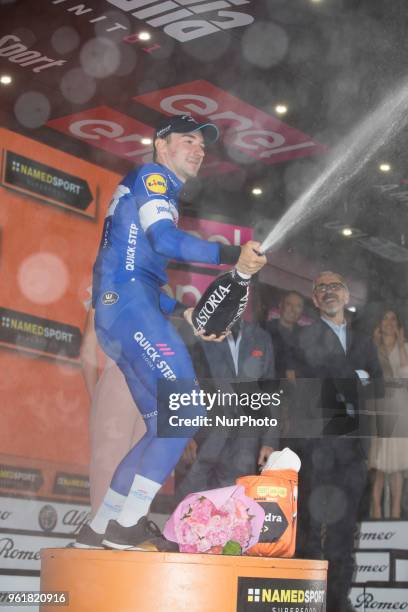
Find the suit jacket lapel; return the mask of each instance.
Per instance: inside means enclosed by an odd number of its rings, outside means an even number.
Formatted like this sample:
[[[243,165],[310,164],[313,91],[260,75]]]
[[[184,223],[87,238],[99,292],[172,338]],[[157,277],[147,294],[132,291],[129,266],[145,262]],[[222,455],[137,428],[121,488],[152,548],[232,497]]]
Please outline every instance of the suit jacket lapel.
[[[251,340],[248,344],[246,338],[248,333],[248,329],[247,325],[243,325],[241,328],[241,339],[239,347],[238,360],[238,374],[240,374],[241,370],[241,366],[243,361],[246,357],[245,350],[247,346],[252,346],[252,342]]]
[[[353,338],[353,333],[351,325],[348,323],[347,322],[346,333],[346,354],[349,354]]]
[[[221,344],[224,350],[225,360],[226,358],[226,366],[228,367],[229,373],[231,378],[235,378],[236,374],[235,373],[235,368],[231,350],[229,343],[227,339],[225,339]]]
[[[321,319],[320,323],[324,331],[323,338],[328,338],[330,343],[330,347],[334,348],[335,352],[345,355],[344,350],[341,343],[339,338],[332,328]],[[346,337],[346,348],[348,351],[349,334],[347,328]]]

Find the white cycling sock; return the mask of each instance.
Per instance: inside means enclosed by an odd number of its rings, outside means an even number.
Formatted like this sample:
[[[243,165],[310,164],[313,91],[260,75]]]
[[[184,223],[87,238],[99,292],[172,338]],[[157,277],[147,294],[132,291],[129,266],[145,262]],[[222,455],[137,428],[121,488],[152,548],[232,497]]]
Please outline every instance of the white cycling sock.
[[[96,532],[101,534],[105,532],[109,520],[113,519],[117,519],[122,509],[123,504],[126,500],[126,496],[120,494],[109,488],[102,502],[90,524],[91,528]]]
[[[136,524],[141,517],[147,515],[152,501],[156,494],[162,486],[161,484],[144,477],[140,475],[136,475],[131,486],[129,493],[123,505],[118,521],[123,526],[128,527]]]

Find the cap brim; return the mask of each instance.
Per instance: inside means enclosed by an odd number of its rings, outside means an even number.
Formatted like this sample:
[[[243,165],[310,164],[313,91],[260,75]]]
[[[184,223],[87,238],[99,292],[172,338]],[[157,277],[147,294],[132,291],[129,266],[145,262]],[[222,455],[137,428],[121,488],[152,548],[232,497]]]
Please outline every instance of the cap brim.
[[[186,125],[186,130],[181,131],[179,130],[174,130],[181,134],[185,134],[201,131],[203,134],[204,140],[206,144],[212,144],[218,140],[220,133],[218,127],[213,123],[201,123],[192,130],[190,126]]]
[[[198,130],[202,131],[204,139],[207,144],[213,144],[218,140],[219,136],[219,131],[216,125],[211,123],[204,123],[196,127],[192,132],[198,131]]]
[[[155,134],[155,138],[162,138],[172,133],[193,133],[198,131],[202,131],[204,140],[206,144],[213,144],[218,140],[219,136],[219,131],[216,125],[211,123],[201,123],[193,122],[196,124],[192,126],[191,123],[184,122],[182,125],[177,125],[171,126],[170,124],[162,128],[158,128]],[[159,135],[158,132],[165,132]]]

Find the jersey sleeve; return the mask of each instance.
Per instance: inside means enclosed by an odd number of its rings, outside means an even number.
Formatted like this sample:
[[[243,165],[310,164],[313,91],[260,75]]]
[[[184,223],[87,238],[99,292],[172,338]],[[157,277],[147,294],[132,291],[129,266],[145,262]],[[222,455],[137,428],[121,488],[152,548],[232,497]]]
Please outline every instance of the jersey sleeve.
[[[163,256],[181,261],[192,261],[215,264],[219,264],[219,246],[220,245],[196,238],[177,228],[178,212],[172,200],[168,183],[168,178],[160,172],[161,167],[153,164],[144,167],[138,175],[134,185],[133,191],[139,213],[140,223],[154,251]]]
[[[134,188],[134,193],[139,213],[140,222],[152,248],[155,252],[167,258],[175,259],[179,261],[205,263],[218,265],[224,263],[236,263],[240,250],[235,247],[225,248],[216,242],[211,242],[197,238],[177,228],[178,212],[170,197],[168,180],[160,171],[161,167],[153,164],[148,166],[138,174]]]
[[[163,313],[168,315],[172,314],[178,302],[175,298],[173,298],[163,291],[160,291],[159,298],[159,303],[160,309]]]
[[[161,290],[159,297],[159,301],[160,309],[163,313],[167,315],[173,315],[177,317],[182,317],[184,312],[188,307],[180,302],[174,298],[170,297],[168,294]]]
[[[175,227],[174,222],[161,220],[148,229],[147,236],[154,251],[163,256],[185,262],[193,262],[206,263],[218,265],[220,262],[220,248],[218,243],[213,243],[199,239]]]

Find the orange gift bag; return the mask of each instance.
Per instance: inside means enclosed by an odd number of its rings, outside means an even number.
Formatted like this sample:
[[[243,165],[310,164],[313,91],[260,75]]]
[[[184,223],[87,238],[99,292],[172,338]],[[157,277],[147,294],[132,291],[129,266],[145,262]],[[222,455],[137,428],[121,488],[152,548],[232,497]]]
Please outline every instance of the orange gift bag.
[[[291,557],[295,554],[297,518],[298,472],[300,461],[297,456],[289,448],[272,454],[270,459],[260,475],[256,476],[244,476],[236,480],[237,484],[244,486],[246,495],[252,498],[261,505],[265,512],[264,524],[258,542],[249,549],[246,554],[254,556],[283,557]],[[279,469],[279,466],[290,465],[291,469]],[[279,454],[278,461],[270,461],[273,455],[277,456]]]

